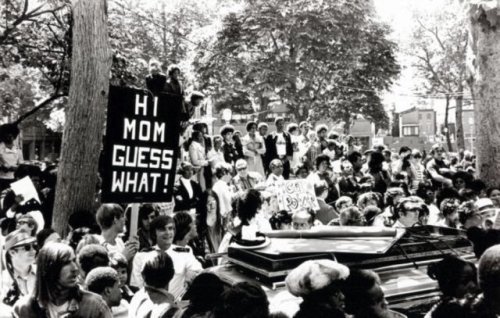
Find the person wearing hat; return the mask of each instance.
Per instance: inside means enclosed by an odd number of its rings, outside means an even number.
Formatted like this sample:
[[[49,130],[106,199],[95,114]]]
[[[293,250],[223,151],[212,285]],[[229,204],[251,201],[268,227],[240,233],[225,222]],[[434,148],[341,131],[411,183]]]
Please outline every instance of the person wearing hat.
[[[442,187],[452,187],[453,185],[451,178],[449,177],[450,167],[448,162],[444,159],[445,151],[444,147],[440,144],[436,144],[432,146],[431,151],[432,159],[426,164],[426,169],[430,178],[435,189],[438,189]]]
[[[257,123],[253,121],[249,121],[246,125],[246,129],[247,133],[241,140],[243,149],[243,153],[245,157],[247,163],[247,167],[248,171],[257,173],[264,177],[265,173],[264,168],[262,157],[266,152],[264,140],[260,135],[256,133],[257,129]]]
[[[289,273],[285,281],[288,290],[293,296],[300,297],[304,300],[300,305],[299,311],[295,314],[294,318],[342,318],[346,317],[344,312],[345,306],[345,297],[341,289],[350,272],[348,267],[332,260],[323,259],[319,260],[311,260],[303,263]]]
[[[222,153],[223,151],[225,161],[233,166],[234,166],[235,162],[240,158],[233,139],[234,127],[228,124],[220,127],[220,134],[223,138]]]
[[[283,176],[285,180],[289,179],[290,172],[291,168],[290,161],[292,160],[293,152],[293,147],[291,138],[290,134],[284,131],[284,118],[279,117],[275,119],[276,131],[269,135],[268,135],[266,139],[268,143],[267,148],[268,155],[268,159],[271,161],[275,159],[280,159],[283,164]]]
[[[0,294],[1,300],[8,305],[12,305],[22,296],[31,294],[35,288],[36,278],[36,267],[35,263],[36,253],[36,238],[22,229],[17,229],[6,236],[4,245],[5,255],[5,261],[6,267],[2,272],[2,286]]]
[[[482,227],[485,229],[489,229],[493,228],[500,229],[500,220],[499,215],[500,217],[499,209],[495,208],[492,200],[488,198],[479,198],[475,203],[475,207],[479,216],[481,217],[482,221]]]

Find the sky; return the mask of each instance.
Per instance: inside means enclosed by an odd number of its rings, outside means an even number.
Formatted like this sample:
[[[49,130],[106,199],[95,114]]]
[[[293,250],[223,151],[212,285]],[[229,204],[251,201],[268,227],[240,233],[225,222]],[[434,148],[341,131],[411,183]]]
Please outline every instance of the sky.
[[[382,21],[390,25],[393,31],[390,38],[399,44],[404,42],[410,36],[413,25],[412,15],[415,10],[422,11],[427,11],[443,4],[444,0],[373,0],[378,15]],[[391,108],[393,104],[398,112],[412,107],[416,105],[419,99],[412,96],[415,91],[414,85],[415,81],[414,74],[406,59],[400,54],[399,59],[403,68],[400,76],[390,92],[384,95],[384,103]],[[437,110],[437,119],[438,125],[444,121],[444,100],[440,99],[425,99],[429,107]],[[450,111],[450,122],[454,121],[454,113]]]

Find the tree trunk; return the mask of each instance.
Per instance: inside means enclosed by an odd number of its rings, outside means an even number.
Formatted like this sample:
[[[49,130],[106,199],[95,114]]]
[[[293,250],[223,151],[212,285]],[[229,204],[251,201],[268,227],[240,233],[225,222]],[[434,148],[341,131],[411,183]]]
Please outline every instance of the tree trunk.
[[[68,219],[70,214],[78,210],[94,211],[96,190],[98,161],[101,146],[109,88],[109,78],[111,63],[111,53],[109,49],[105,0],[73,0],[73,39],[71,77],[67,117],[63,135],[61,161],[59,165],[53,217],[53,228],[64,236],[68,229]]]
[[[449,113],[450,99],[449,95],[446,95],[446,99],[445,116],[445,122],[444,122],[446,133],[445,131],[447,145],[448,147],[448,151],[453,151],[453,148],[450,137],[450,132],[448,127],[449,117]]]
[[[456,126],[456,134],[457,148],[458,150],[463,149],[465,150],[464,131],[463,127],[462,114],[463,102],[463,98],[462,93],[463,95],[464,88],[462,83],[459,83],[458,89],[457,92],[459,95],[455,98],[456,110],[455,116]]]
[[[471,4],[470,17],[472,33],[477,37],[474,40],[473,47],[475,47],[475,65],[476,69],[474,94],[476,99],[475,108],[475,125],[477,139],[475,144],[477,151],[477,172],[480,178],[489,186],[497,185],[500,177],[500,100],[498,97],[498,92],[500,88],[500,30],[497,28],[500,21],[495,5],[490,9],[481,2],[478,4]],[[486,7],[489,12],[484,12]]]

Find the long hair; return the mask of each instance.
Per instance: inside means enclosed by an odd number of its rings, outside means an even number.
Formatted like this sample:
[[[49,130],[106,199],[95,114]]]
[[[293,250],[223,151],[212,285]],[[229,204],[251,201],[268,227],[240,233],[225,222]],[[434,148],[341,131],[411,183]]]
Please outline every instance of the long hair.
[[[75,258],[74,252],[70,246],[62,243],[49,242],[40,251],[37,260],[37,264],[36,283],[34,291],[34,297],[42,307],[46,307],[49,303],[53,303],[57,296],[57,292],[61,289],[58,285],[59,277],[62,268]],[[74,292],[78,291],[78,286],[76,286]]]

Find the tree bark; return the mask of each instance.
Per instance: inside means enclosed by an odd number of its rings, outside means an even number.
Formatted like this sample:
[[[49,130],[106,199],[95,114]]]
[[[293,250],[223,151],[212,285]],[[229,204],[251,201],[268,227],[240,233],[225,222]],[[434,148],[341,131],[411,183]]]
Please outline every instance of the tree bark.
[[[464,132],[463,125],[462,116],[463,102],[463,98],[462,93],[463,95],[464,88],[462,83],[459,83],[456,94],[457,93],[458,94],[456,98],[455,97],[456,111],[455,115],[456,129],[456,134],[457,148],[458,150],[463,149],[465,150]]]
[[[491,8],[483,2],[474,4],[471,4],[470,17],[472,33],[475,37],[473,45],[475,49],[475,85],[474,94],[476,99],[475,108],[475,125],[477,139],[475,144],[477,151],[477,172],[480,178],[489,186],[497,185],[500,177],[500,100],[498,97],[498,92],[500,88],[500,31],[498,28],[500,21],[496,7]]]
[[[448,151],[453,151],[453,148],[450,137],[450,132],[448,126],[449,118],[449,114],[450,98],[448,94],[447,93],[446,98],[445,115],[445,119],[444,123],[446,131],[445,133],[446,137],[447,147],[448,145]]]
[[[61,161],[59,166],[53,217],[53,228],[64,236],[68,229],[68,218],[71,213],[81,210],[93,211],[95,203],[98,161],[104,127],[105,113],[109,90],[109,78],[111,63],[111,52],[109,48],[107,27],[106,0],[73,0],[73,39],[71,77],[67,118],[63,135]]]

